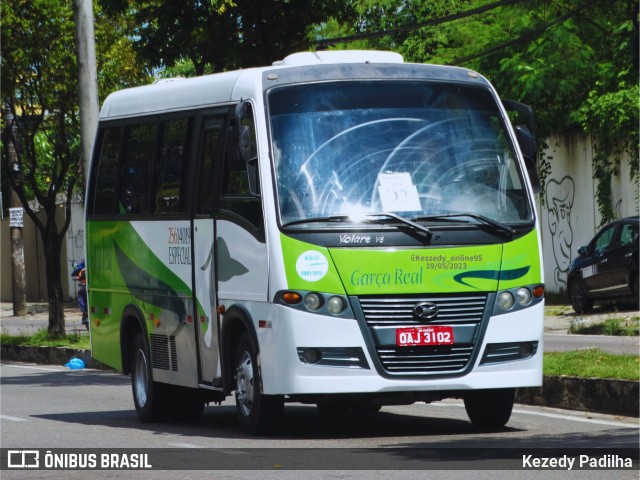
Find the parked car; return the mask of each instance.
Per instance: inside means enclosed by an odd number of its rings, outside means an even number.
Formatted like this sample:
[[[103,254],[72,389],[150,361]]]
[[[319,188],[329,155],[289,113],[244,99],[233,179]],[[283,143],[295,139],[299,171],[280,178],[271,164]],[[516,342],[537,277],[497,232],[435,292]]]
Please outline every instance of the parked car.
[[[602,228],[588,244],[579,248],[577,257],[571,262],[568,278],[568,293],[572,306],[577,313],[584,313],[590,311],[593,307],[594,301],[622,297],[631,297],[637,307],[639,300],[638,262],[639,253],[638,242],[640,221],[639,217],[630,217],[611,222]]]

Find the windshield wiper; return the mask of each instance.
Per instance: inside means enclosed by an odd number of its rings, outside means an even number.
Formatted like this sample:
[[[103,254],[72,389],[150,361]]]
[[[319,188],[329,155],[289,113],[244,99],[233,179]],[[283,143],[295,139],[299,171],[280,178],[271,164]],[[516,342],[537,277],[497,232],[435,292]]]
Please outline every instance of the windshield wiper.
[[[431,230],[427,227],[419,224],[411,220],[396,214],[389,212],[376,212],[374,213],[369,213],[364,215],[364,218],[369,219],[373,217],[384,217],[388,219],[392,219],[400,222],[408,226],[409,226],[415,230],[420,231],[426,234],[426,239],[427,241],[431,239],[432,234]]]
[[[414,219],[420,221],[433,220],[454,218],[463,217],[469,217],[479,222],[484,225],[491,226],[497,231],[511,236],[516,233],[515,229],[507,225],[489,218],[483,215],[479,214],[464,212],[466,213],[452,213],[433,215],[421,217]]]
[[[314,223],[331,222],[340,222],[350,220],[350,217],[346,215],[331,215],[333,216],[317,217],[313,217],[300,219],[291,221],[284,224],[283,223],[283,227],[287,227],[300,224]]]
[[[383,217],[387,219],[392,219],[410,227],[415,230],[422,232],[426,235],[426,241],[430,240],[432,233],[429,228],[414,222],[406,218],[390,212],[374,212],[365,214],[361,217],[364,221],[375,222],[375,217]],[[351,216],[347,215],[331,215],[333,216],[319,217],[314,217],[303,219],[294,220],[283,224],[283,227],[287,227],[300,224],[328,222],[340,222],[351,221],[358,224],[358,220]]]

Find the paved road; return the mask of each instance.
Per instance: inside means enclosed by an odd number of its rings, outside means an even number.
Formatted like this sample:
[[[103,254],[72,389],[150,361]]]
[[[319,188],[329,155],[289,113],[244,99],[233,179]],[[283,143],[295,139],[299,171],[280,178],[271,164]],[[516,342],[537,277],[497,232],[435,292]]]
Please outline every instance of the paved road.
[[[365,480],[435,478],[446,480],[465,478],[477,480],[502,478],[601,479],[637,479],[637,462],[631,470],[555,470],[542,472],[523,465],[522,455],[562,455],[572,449],[573,454],[593,454],[592,448],[612,448],[619,454],[638,453],[639,419],[520,405],[516,406],[507,428],[493,432],[473,430],[460,400],[448,400],[428,405],[420,404],[384,407],[379,414],[334,418],[322,416],[314,406],[288,403],[280,430],[269,437],[245,437],[238,427],[233,402],[229,399],[221,405],[207,407],[201,421],[196,424],[171,423],[139,424],[132,406],[129,378],[109,372],[88,369],[72,371],[62,367],[4,362],[0,367],[0,438],[3,448],[40,450],[70,448],[75,453],[86,447],[99,454],[126,447],[129,452],[152,452],[152,462],[189,462],[182,471],[135,472],[135,478],[271,479],[360,479]],[[132,471],[81,472],[62,471],[2,471],[3,478],[132,478]],[[502,464],[505,452],[515,452],[516,459]],[[195,471],[188,468],[202,468],[210,471]]]
[[[544,351],[566,351],[583,349],[588,348],[599,348],[610,353],[621,354],[631,354],[636,355],[640,354],[640,337],[635,336],[631,337],[615,336],[585,335],[565,334],[544,334]]]

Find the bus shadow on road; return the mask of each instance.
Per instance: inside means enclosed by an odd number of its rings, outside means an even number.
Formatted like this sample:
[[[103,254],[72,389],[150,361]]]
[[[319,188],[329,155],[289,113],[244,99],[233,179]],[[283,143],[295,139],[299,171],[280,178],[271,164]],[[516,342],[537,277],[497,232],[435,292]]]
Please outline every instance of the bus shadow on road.
[[[258,439],[285,440],[333,440],[363,438],[433,436],[456,435],[467,436],[471,434],[483,433],[473,427],[469,421],[465,419],[435,416],[440,410],[433,412],[434,416],[420,416],[383,411],[373,414],[354,414],[339,416],[322,415],[314,406],[294,405],[286,407],[281,421],[270,434],[254,438]],[[58,413],[35,415],[35,417],[49,420],[87,425],[134,429],[166,434],[174,434],[183,437],[195,437],[229,439],[240,439],[248,437],[240,429],[234,405],[208,406],[201,419],[196,422],[169,421],[154,423],[139,423],[135,410],[101,411],[78,411],[70,413]],[[497,431],[505,433],[513,433],[521,430],[506,427]]]

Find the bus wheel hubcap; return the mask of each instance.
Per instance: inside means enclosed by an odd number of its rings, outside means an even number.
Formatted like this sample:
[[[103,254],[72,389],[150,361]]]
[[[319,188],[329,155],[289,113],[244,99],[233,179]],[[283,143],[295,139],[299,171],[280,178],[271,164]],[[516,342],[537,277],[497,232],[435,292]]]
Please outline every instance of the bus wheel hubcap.
[[[139,350],[136,355],[135,368],[135,379],[134,383],[136,399],[140,407],[145,407],[147,400],[147,385],[148,381],[147,377],[146,358]]]
[[[254,383],[252,363],[249,353],[244,351],[237,367],[236,376],[236,393],[238,406],[244,416],[250,416],[252,407],[254,395]]]

